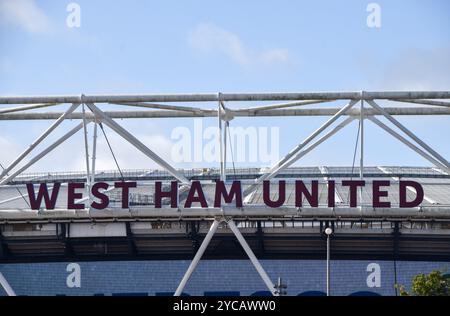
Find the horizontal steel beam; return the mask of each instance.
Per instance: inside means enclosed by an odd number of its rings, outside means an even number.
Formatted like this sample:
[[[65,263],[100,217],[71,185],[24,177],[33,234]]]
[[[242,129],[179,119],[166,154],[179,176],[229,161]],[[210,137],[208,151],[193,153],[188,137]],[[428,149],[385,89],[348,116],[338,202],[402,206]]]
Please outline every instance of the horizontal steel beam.
[[[338,100],[361,99],[361,91],[356,92],[302,92],[280,93],[215,93],[193,94],[153,94],[131,95],[71,95],[49,96],[6,96],[0,97],[0,104],[21,104],[44,103],[99,103],[122,102],[203,102],[226,101],[249,101],[314,100]],[[450,91],[384,91],[382,92],[364,92],[364,99],[450,99]]]
[[[251,107],[240,109],[234,110],[238,112],[243,111],[245,112],[250,110],[251,111],[260,111],[277,109],[293,107],[298,107],[308,105],[333,101],[335,100],[312,100],[308,101],[301,101],[284,103],[280,103],[261,106]]]
[[[268,217],[274,220],[289,220],[293,218],[304,219],[332,218],[341,220],[346,219],[368,219],[372,218],[414,220],[433,219],[450,220],[450,206],[433,206],[418,208],[375,208],[363,206],[358,208],[340,207],[330,208],[326,207],[310,208],[312,207],[298,208],[291,206],[285,206],[274,209],[261,205],[253,205],[240,208],[229,206],[218,208],[153,208],[144,206],[140,207],[130,207],[129,209],[109,208],[102,210],[97,210],[89,213],[87,209],[83,210],[74,210],[62,209],[34,211],[22,209],[4,209],[0,211],[0,221],[23,220],[68,220],[75,221],[110,220],[163,219],[213,218],[219,216],[231,216],[235,219],[242,218],[255,218]]]
[[[11,108],[1,108],[0,110],[0,114],[12,113],[13,112],[18,112],[35,109],[48,107],[58,105],[57,103],[45,103],[43,104],[33,104],[24,106],[20,106]]]
[[[450,107],[450,103],[448,102],[439,101],[423,100],[419,99],[415,100],[403,100],[397,99],[399,100],[390,100],[393,101],[407,103],[411,103],[423,105],[441,106],[444,107]]]
[[[204,117],[217,117],[217,110],[208,110],[203,113],[192,113],[185,111],[176,111],[157,110],[153,111],[104,111],[110,118],[117,119],[155,118],[181,118]],[[333,116],[341,109],[337,108],[321,108],[307,109],[303,108],[301,109],[286,109],[274,110],[254,111],[250,110],[246,111],[242,110],[236,111],[231,110],[234,117],[266,117],[289,116]],[[386,112],[392,115],[410,116],[423,115],[431,116],[436,115],[450,115],[450,108],[414,107],[385,107]],[[0,114],[0,120],[54,120],[61,116],[63,112],[44,112],[42,113],[26,113]],[[364,109],[364,116],[377,115],[382,115],[374,109]],[[349,109],[345,115],[359,116],[360,112],[359,108]],[[76,112],[67,116],[67,119],[82,119],[82,113]],[[90,119],[94,119],[93,113],[86,113],[86,117]]]
[[[111,104],[128,106],[133,107],[149,108],[156,109],[168,110],[183,111],[197,113],[201,113],[205,111],[212,111],[210,110],[206,110],[199,108],[180,106],[178,106],[163,104],[148,103],[142,102],[133,102],[125,103],[127,102],[124,102],[120,103],[109,103]]]

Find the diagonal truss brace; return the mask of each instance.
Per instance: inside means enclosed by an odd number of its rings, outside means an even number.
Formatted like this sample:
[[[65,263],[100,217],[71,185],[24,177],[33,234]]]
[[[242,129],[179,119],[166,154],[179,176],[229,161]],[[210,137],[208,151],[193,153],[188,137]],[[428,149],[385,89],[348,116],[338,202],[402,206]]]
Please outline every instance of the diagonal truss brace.
[[[168,110],[177,111],[181,111],[194,113],[200,115],[207,113],[214,112],[214,110],[200,109],[202,108],[194,107],[178,106],[163,104],[150,103],[138,102],[124,102],[120,103],[114,102],[116,103],[111,103],[109,104],[123,105],[133,107],[139,107],[157,109]]]
[[[304,149],[297,153],[288,161],[273,171],[273,173],[266,179],[270,179],[276,176],[282,169],[286,169],[301,158],[314,149],[323,142],[335,134],[354,120],[357,119],[353,117],[349,117],[343,121],[333,129],[331,130],[305,149]]]
[[[412,139],[430,154],[448,169],[450,169],[450,163],[443,157],[429,146],[412,132],[403,125],[393,117],[384,109],[378,105],[375,101],[371,100],[366,100],[370,105],[377,110],[388,120],[402,131]]]
[[[81,129],[83,128],[83,123],[79,123],[79,124],[57,140],[52,144],[34,157],[26,164],[18,170],[6,177],[0,180],[0,185],[6,184],[27,169],[49,153],[50,152],[61,144],[76,133]]]
[[[0,205],[3,204],[15,201],[21,199],[25,198],[23,197],[27,197],[30,195],[27,193],[23,193],[23,194],[9,198],[0,201]],[[51,193],[53,189],[53,186],[48,186],[48,192]],[[64,185],[66,184],[61,184]]]
[[[227,222],[228,226],[232,231],[236,237],[259,274],[269,290],[275,297],[279,295],[276,290],[274,284],[271,280],[249,246],[245,239],[232,219],[227,221],[223,218],[221,219],[215,219],[212,224],[209,231],[205,237],[197,252],[188,268],[179,285],[174,295],[175,296],[180,296],[186,285],[188,281],[198,264],[213,236],[216,232],[220,223],[223,222]]]
[[[368,117],[368,119],[394,137],[427,160],[433,164],[438,168],[450,174],[450,169],[434,158],[423,150],[412,143],[399,134],[383,123],[376,118],[374,117]]]
[[[75,103],[70,106],[68,110],[61,115],[50,127],[46,130],[24,151],[7,167],[4,170],[0,175],[0,180],[4,176],[10,171],[19,163],[38,145],[54,130],[67,118],[67,116],[71,114],[80,104],[79,103]]]
[[[1,272],[0,273],[0,284],[1,286],[5,291],[8,296],[16,296],[16,294],[15,292],[5,278]]]
[[[244,192],[244,196],[248,196],[250,194],[256,189],[258,184],[262,183],[264,180],[268,180],[272,178],[279,172],[285,168],[293,159],[297,159],[299,158],[297,154],[308,144],[321,133],[331,125],[343,115],[358,102],[357,98],[356,100],[352,100],[346,105],[342,108],[334,115],[315,131],[306,138],[303,142],[298,145],[285,156],[281,160],[271,167],[269,171],[265,173],[255,180]]]
[[[23,106],[21,106],[9,108],[0,109],[0,114],[5,114],[9,113],[25,111],[28,110],[41,108],[54,106],[60,104],[58,103],[44,103],[42,104],[34,104]]]
[[[86,103],[90,110],[97,115],[99,119],[123,138],[163,168],[167,170],[170,174],[183,183],[187,184],[191,182],[180,172],[174,168],[163,159],[146,146],[140,141],[111,118],[92,103]]]

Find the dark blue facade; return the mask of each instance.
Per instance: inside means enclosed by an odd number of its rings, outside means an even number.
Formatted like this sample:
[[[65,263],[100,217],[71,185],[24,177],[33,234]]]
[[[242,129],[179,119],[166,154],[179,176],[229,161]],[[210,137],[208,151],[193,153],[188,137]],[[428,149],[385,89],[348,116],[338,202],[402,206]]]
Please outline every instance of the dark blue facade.
[[[174,292],[190,262],[186,260],[173,260],[169,261],[120,261],[98,262],[76,262],[80,267],[79,273],[67,269],[69,262],[45,263],[0,264],[0,270],[18,295],[169,295]],[[428,273],[436,268],[448,274],[450,262],[399,261],[395,264],[391,261],[336,260],[331,263],[331,289],[333,295],[395,295],[395,275],[398,283],[403,284],[409,288],[413,276],[420,273]],[[189,295],[267,295],[267,289],[249,260],[203,260],[199,265],[189,281],[184,292]],[[326,266],[324,260],[261,260],[262,264],[274,283],[279,276],[287,286],[288,295],[322,295],[325,291],[325,272]],[[70,282],[79,276],[79,287]]]

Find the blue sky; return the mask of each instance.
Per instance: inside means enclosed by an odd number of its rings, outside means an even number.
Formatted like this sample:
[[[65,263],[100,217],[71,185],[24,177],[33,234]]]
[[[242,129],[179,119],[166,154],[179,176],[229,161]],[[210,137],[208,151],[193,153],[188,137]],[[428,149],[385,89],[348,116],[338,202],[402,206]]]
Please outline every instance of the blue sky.
[[[450,90],[450,4],[447,0],[417,1],[410,0],[400,1],[166,1],[75,1],[81,7],[81,28],[67,28],[66,23],[68,1],[0,0],[0,95],[71,94],[120,94],[143,93],[308,91],[387,90]],[[366,129],[366,161],[368,165],[430,165],[426,161],[368,122]],[[325,121],[325,117],[307,118],[236,119],[230,123],[235,126],[278,127],[280,134],[279,152],[281,157]],[[353,124],[300,161],[297,165],[351,165],[357,128],[357,124]],[[160,119],[152,121],[123,121],[124,126],[141,138],[149,146],[166,158],[170,157],[171,133],[174,128],[182,126],[192,129],[193,121]],[[5,165],[45,129],[49,122],[0,122],[0,145],[5,149],[0,155],[0,162]],[[430,117],[426,118],[398,118],[449,160],[450,117]],[[79,169],[83,167],[82,138],[80,134],[30,170]],[[118,138],[111,134],[112,145],[117,151],[120,164],[125,168],[152,167],[142,155],[131,149]],[[366,6],[372,2],[379,4],[381,9],[381,28],[368,28]],[[99,148],[99,166],[106,168],[114,168],[107,150]],[[53,137],[57,136],[75,122],[67,122]],[[215,126],[216,120],[204,119],[204,126]],[[185,163],[177,166],[186,167],[199,165]]]

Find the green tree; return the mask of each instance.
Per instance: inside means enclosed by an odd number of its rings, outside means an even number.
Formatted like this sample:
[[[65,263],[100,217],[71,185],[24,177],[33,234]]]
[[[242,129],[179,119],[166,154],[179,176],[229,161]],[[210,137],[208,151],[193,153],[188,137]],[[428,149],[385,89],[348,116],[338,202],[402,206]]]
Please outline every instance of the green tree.
[[[441,271],[435,270],[427,275],[421,274],[414,276],[410,293],[407,292],[404,285],[396,285],[400,292],[400,296],[450,296],[450,280],[447,275],[445,277]]]

